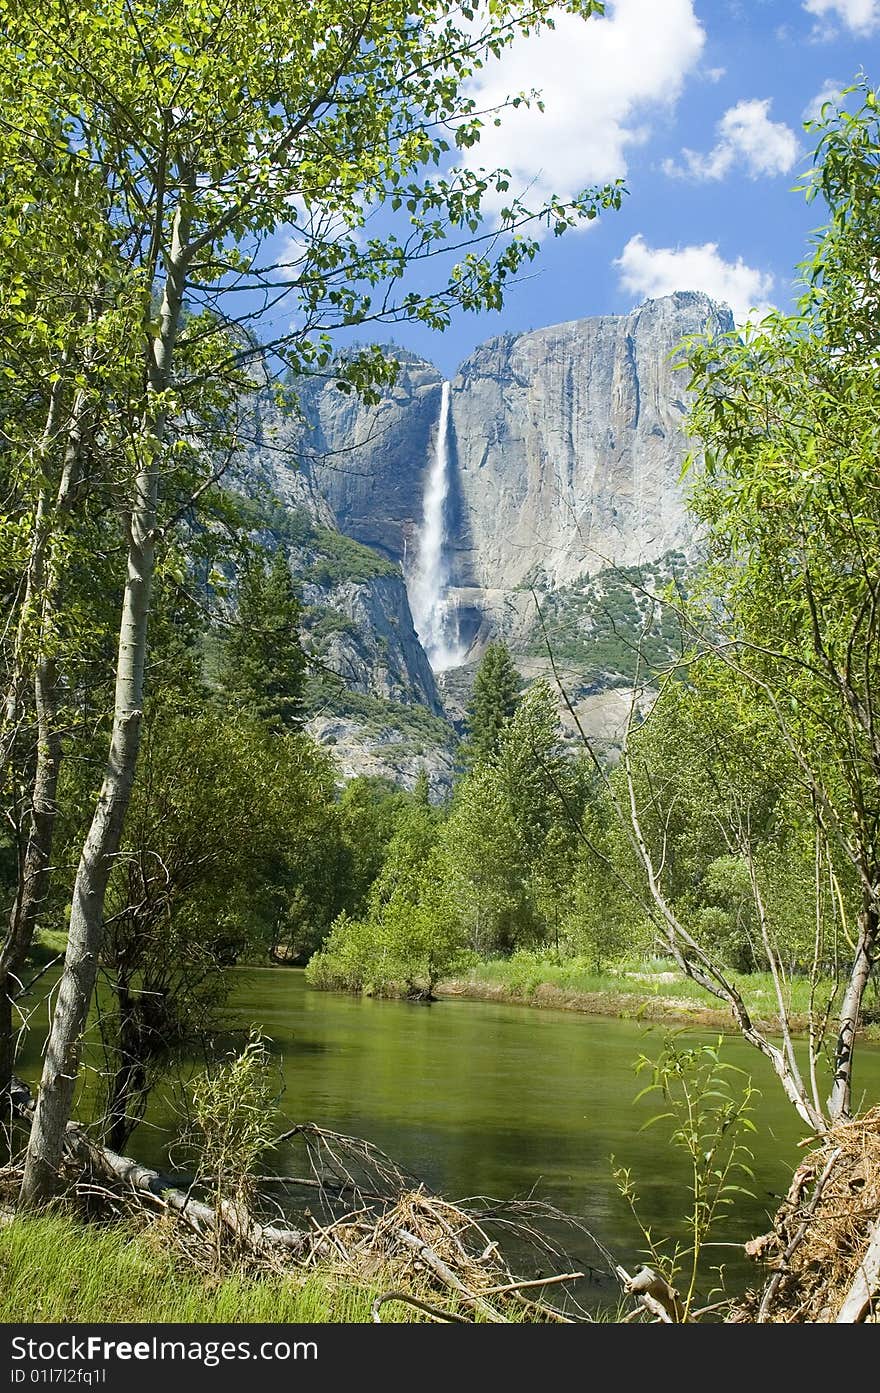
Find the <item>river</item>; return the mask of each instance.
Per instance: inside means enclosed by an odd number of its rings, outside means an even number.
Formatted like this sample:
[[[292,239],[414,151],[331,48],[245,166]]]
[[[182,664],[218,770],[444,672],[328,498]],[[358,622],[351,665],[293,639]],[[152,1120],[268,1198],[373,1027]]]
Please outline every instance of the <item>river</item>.
[[[237,969],[227,1015],[236,1030],[258,1024],[273,1043],[283,1081],[282,1112],[288,1117],[370,1139],[404,1167],[452,1199],[481,1194],[504,1198],[531,1193],[581,1217],[626,1267],[638,1265],[642,1240],[612,1177],[612,1159],[631,1170],[642,1201],[642,1214],[656,1234],[677,1231],[689,1207],[686,1164],[669,1142],[669,1123],[659,1122],[642,1131],[644,1122],[663,1109],[656,1097],[632,1101],[644,1082],[632,1068],[639,1054],[658,1055],[664,1031],[624,1020],[447,997],[430,1006],[313,991],[298,969]],[[716,1240],[735,1245],[763,1230],[798,1160],[804,1129],[765,1060],[734,1036],[726,1041],[722,1057],[749,1071],[761,1093],[754,1110],[754,1198],[739,1195],[733,1215]],[[858,1052],[856,1084],[866,1104],[880,1102],[880,1046],[865,1044]],[[710,1250],[711,1262],[726,1261],[730,1288],[741,1288],[755,1270],[734,1245]],[[148,1126],[137,1133],[131,1148],[144,1160],[160,1160],[164,1134]],[[597,1251],[582,1234],[572,1233],[567,1246],[578,1262],[596,1265]],[[148,1121],[160,1127],[170,1121],[165,1109],[154,1108]]]

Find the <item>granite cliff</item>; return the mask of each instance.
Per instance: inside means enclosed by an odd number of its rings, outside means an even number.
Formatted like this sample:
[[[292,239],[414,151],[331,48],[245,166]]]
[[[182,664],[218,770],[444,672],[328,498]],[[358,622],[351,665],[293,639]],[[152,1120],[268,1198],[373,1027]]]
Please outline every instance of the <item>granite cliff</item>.
[[[298,557],[312,627],[307,641],[356,698],[424,709],[427,715],[459,717],[475,664],[489,637],[505,635],[528,678],[541,668],[534,595],[543,600],[588,722],[591,701],[608,716],[608,690],[627,680],[626,661],[616,657],[602,615],[611,604],[637,619],[642,610],[623,596],[628,575],[649,586],[685,569],[695,545],[680,486],[688,397],[687,371],[674,366],[676,347],[689,335],[732,330],[731,313],[699,292],[679,292],[641,305],[628,315],[588,318],[485,342],[462,364],[450,384],[444,443],[449,475],[443,515],[445,584],[462,664],[440,678],[441,695],[413,626],[410,606],[424,525],[426,485],[437,450],[443,381],[436,367],[398,349],[399,380],[376,408],[337,391],[334,382],[311,379],[297,385],[302,417],[268,412],[257,457],[267,483],[289,509],[306,511],[331,552],[356,542],[374,562],[347,575],[338,568],[318,595],[314,590],[317,557],[307,550]],[[358,723],[350,703],[337,701],[333,718]],[[671,637],[660,615],[655,636],[659,651]],[[350,742],[358,732],[337,730]]]
[[[459,604],[463,638],[474,656],[488,637],[502,631],[517,644],[528,625],[526,582],[552,592],[608,567],[652,562],[670,551],[688,551],[693,541],[678,482],[686,450],[687,374],[670,360],[684,336],[733,328],[730,312],[698,292],[680,292],[646,303],[628,315],[583,319],[523,334],[498,336],[481,345],[461,366],[451,382],[449,440],[451,475],[446,524],[453,599]],[[377,408],[366,408],[327,385],[305,390],[303,451],[310,460],[315,483],[331,507],[341,530],[400,564],[408,575],[416,562],[424,492],[439,417],[442,380],[434,366],[402,353],[399,383]]]
[[[347,689],[404,704],[419,703],[436,715],[443,714],[433,674],[414,630],[401,566],[340,528],[311,457],[313,432],[305,433],[295,415],[277,406],[266,393],[256,403],[253,436],[240,484],[256,503],[258,523],[269,539],[284,547],[301,590],[304,609],[306,647],[329,674],[337,674]]]
[[[307,690],[308,728],[319,742],[332,747],[342,777],[377,773],[411,789],[424,767],[435,799],[451,788],[456,735],[445,715],[430,664],[415,632],[402,567],[378,550],[363,544],[339,529],[330,503],[319,485],[311,455],[312,444],[295,415],[276,406],[268,392],[258,396],[253,414],[252,442],[236,486],[252,500],[254,532],[270,547],[283,547],[299,588],[303,609],[302,644],[310,660]]]

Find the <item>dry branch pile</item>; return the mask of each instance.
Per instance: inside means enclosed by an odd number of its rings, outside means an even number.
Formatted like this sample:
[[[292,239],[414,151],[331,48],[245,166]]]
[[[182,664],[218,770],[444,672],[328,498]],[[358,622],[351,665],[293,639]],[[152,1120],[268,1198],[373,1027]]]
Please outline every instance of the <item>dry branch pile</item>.
[[[70,1122],[66,1133],[65,1164],[68,1198],[96,1217],[136,1218],[178,1251],[190,1267],[214,1273],[219,1261],[255,1276],[270,1271],[295,1277],[317,1269],[344,1283],[377,1290],[372,1319],[381,1323],[383,1307],[400,1301],[433,1320],[502,1323],[519,1320],[567,1323],[591,1318],[571,1287],[585,1278],[548,1232],[567,1224],[587,1233],[580,1221],[534,1199],[500,1202],[481,1199],[458,1205],[434,1195],[371,1144],[308,1124],[296,1125],[277,1140],[296,1144],[302,1151],[306,1175],[260,1175],[248,1208],[233,1198],[209,1205],[210,1176],[188,1186],[95,1143],[82,1127]],[[543,1271],[533,1278],[517,1276],[504,1258],[499,1237],[540,1256]],[[0,1173],[0,1194],[11,1207],[21,1180],[14,1164]],[[16,1111],[27,1122],[33,1110],[29,1090],[17,1083]],[[593,1238],[600,1267],[615,1281],[612,1256]]]
[[[880,1106],[858,1118],[835,1127],[797,1169],[787,1195],[775,1217],[773,1229],[746,1246],[750,1255],[768,1265],[772,1270],[762,1290],[750,1293],[733,1314],[732,1320],[787,1323],[814,1322],[848,1323],[880,1320]]]
[[[516,1276],[505,1262],[497,1240],[491,1238],[479,1216],[462,1207],[419,1189],[404,1193],[377,1218],[364,1211],[349,1215],[316,1233],[311,1258],[348,1280],[373,1285],[378,1281],[389,1288],[373,1303],[374,1320],[381,1320],[380,1310],[389,1301],[404,1301],[437,1318],[500,1323],[515,1319],[562,1322],[589,1317],[570,1294],[567,1313],[540,1300],[540,1292],[584,1279],[583,1271],[569,1271],[531,1280]],[[451,1303],[453,1312],[433,1305],[440,1297]],[[519,1227],[522,1235],[529,1226],[524,1218]]]
[[[619,1319],[681,1320],[677,1294],[650,1268],[631,1277],[581,1222],[531,1198],[500,1203],[481,1197],[456,1204],[434,1195],[370,1143],[301,1123],[277,1140],[294,1146],[302,1174],[258,1176],[249,1208],[233,1198],[209,1205],[210,1176],[186,1185],[97,1144],[80,1125],[68,1126],[65,1153],[69,1197],[93,1215],[136,1216],[196,1268],[214,1273],[219,1259],[256,1277],[268,1270],[295,1278],[317,1268],[345,1283],[377,1290],[372,1319],[380,1323],[390,1303],[403,1303],[431,1320],[502,1323],[518,1320],[568,1323],[592,1318],[577,1298],[576,1283],[585,1279],[550,1233],[573,1226],[592,1240],[598,1258],[591,1275],[604,1273],[631,1309]],[[747,1252],[770,1269],[763,1289],[749,1293],[726,1318],[735,1322],[855,1322],[880,1320],[880,1107],[830,1131],[798,1168],[770,1232],[746,1245]],[[529,1251],[541,1264],[533,1277],[517,1276],[503,1254],[507,1245],[520,1254]],[[13,1164],[0,1168],[0,1201],[13,1209],[21,1171]],[[34,1110],[28,1088],[16,1080],[11,1101],[15,1113],[27,1124]]]

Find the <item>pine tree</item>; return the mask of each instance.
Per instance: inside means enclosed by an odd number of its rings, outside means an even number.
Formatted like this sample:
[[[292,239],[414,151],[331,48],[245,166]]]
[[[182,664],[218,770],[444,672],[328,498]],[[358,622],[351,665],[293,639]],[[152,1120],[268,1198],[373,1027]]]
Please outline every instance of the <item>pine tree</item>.
[[[419,770],[412,792],[413,801],[425,807],[430,807],[430,785],[426,768],[423,764]]]
[[[239,581],[237,618],[224,644],[220,668],[220,685],[224,704],[255,716],[276,733],[302,726],[305,659],[299,638],[300,606],[285,554],[279,549],[268,562],[250,559]]]
[[[547,681],[541,678],[529,688],[503,732],[495,763],[523,856],[529,864],[541,855],[551,830],[557,824],[570,828],[570,812],[577,803],[575,766],[564,750],[556,696]]]
[[[464,759],[471,765],[490,760],[497,753],[503,732],[519,704],[520,679],[506,644],[499,640],[490,644],[485,651],[476,675],[471,701],[468,710],[468,739],[463,750]]]

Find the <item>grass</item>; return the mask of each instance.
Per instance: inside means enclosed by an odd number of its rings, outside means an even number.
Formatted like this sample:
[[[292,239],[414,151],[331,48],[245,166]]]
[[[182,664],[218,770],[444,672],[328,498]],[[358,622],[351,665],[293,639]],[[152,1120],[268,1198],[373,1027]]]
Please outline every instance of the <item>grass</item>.
[[[554,1005],[553,995],[603,999],[604,1014],[633,1015],[639,1001],[679,1003],[685,1019],[690,1009],[728,1009],[680,972],[671,960],[662,958],[626,958],[601,970],[584,957],[560,961],[537,953],[520,952],[507,959],[493,959],[476,965],[459,984],[465,993],[470,984],[477,994],[492,991],[526,1003],[542,997],[544,1005]],[[740,991],[751,1013],[757,1018],[771,1021],[777,1016],[776,993],[769,973],[742,974],[730,971],[728,975]],[[795,1018],[807,1016],[811,989],[808,979],[796,976],[787,983],[787,1000]],[[591,1010],[590,1000],[585,1000],[582,1009]],[[619,1011],[609,1010],[617,1001]]]
[[[328,1276],[246,1278],[234,1276],[204,1279],[182,1267],[160,1238],[161,1229],[139,1231],[124,1223],[110,1226],[87,1225],[61,1212],[41,1216],[17,1218],[0,1230],[0,1323],[42,1322],[299,1323],[370,1323],[370,1304],[376,1292],[335,1282]],[[412,1321],[416,1313],[406,1306],[390,1305],[383,1308],[383,1320]]]

